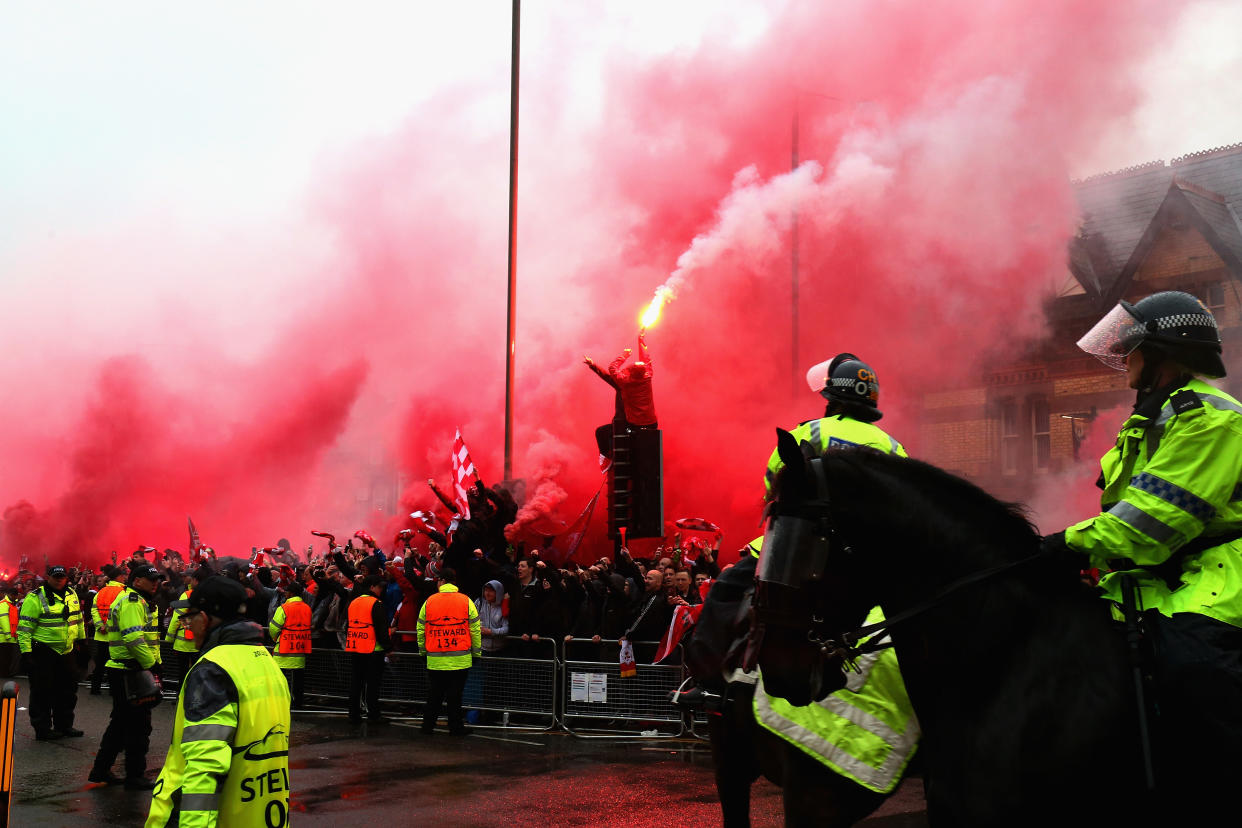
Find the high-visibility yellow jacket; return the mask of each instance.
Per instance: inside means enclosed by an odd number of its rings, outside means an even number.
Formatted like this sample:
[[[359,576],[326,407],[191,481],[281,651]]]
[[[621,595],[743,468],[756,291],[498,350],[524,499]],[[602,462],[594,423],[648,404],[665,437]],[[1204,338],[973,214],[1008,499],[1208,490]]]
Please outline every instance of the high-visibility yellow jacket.
[[[125,589],[125,585],[121,582],[116,580],[109,580],[96,594],[90,610],[95,631],[94,640],[99,641],[106,641],[111,606]]]
[[[801,443],[809,442],[816,456],[831,448],[866,446],[902,456],[908,456],[903,446],[876,425],[853,419],[841,414],[807,421],[789,432]],[[770,499],[777,474],[783,466],[776,449],[770,457],[765,475],[765,497]]]
[[[110,611],[108,637],[109,655],[105,667],[119,669],[148,669],[161,660],[155,602],[150,602],[139,592],[129,586],[113,603]]]
[[[263,828],[289,825],[289,768],[290,698],[286,679],[263,645],[262,630],[257,624],[239,619],[211,630],[198,659],[188,673],[179,694],[170,749],[155,787],[146,826],[152,828],[178,825],[182,828]]]
[[[1143,605],[1169,616],[1183,612],[1198,613],[1235,626],[1242,626],[1242,539],[1213,544],[1210,538],[1237,534],[1242,528],[1242,404],[1227,394],[1195,378],[1163,400],[1154,400],[1140,407],[1124,422],[1113,448],[1100,460],[1105,487],[1101,500],[1101,514],[1066,529],[1066,545],[1089,555],[1094,565],[1115,570],[1100,581],[1106,597],[1120,602],[1120,572],[1127,571],[1136,579]],[[1164,572],[1152,571],[1162,564]]]
[[[835,771],[878,793],[888,793],[896,787],[916,750],[921,732],[901,676],[895,650],[890,648],[866,654],[858,659],[859,673],[848,672],[846,688],[831,694],[821,701],[802,707],[794,707],[785,700],[767,695],[760,680],[754,696],[755,717],[758,723]],[[883,614],[877,606],[865,620],[868,625],[883,621]]]
[[[15,616],[20,616],[16,605],[8,595],[0,596],[0,643],[17,643],[17,628],[20,621],[18,617],[15,621]]]
[[[766,695],[760,681],[753,700],[758,723],[840,774],[875,792],[886,793],[895,788],[917,747],[920,731],[900,673],[896,653],[892,648],[880,650],[859,659],[860,673],[847,675],[847,687],[810,706],[796,707],[781,699]],[[839,415],[806,422],[790,432],[800,443],[809,442],[817,456],[834,447],[866,446],[907,457],[902,445],[876,426]],[[765,478],[768,495],[783,463],[774,451]],[[883,620],[883,612],[876,606],[865,623],[872,624]],[[761,537],[751,543],[752,554],[759,556],[763,542]]]
[[[310,610],[304,599],[297,597],[289,597],[275,612],[269,626],[269,634],[274,643],[273,656],[280,669],[300,669],[305,667],[305,653],[310,651]]]
[[[421,606],[416,627],[418,649],[427,656],[427,669],[442,670],[457,670],[470,668],[474,656],[481,656],[481,624],[476,606],[452,584],[445,584]]]
[[[188,627],[183,624],[182,619],[184,610],[178,609],[172,609],[169,626],[165,636],[165,641],[173,643],[173,651],[191,653],[197,650],[193,640],[193,636]],[[184,590],[178,601],[184,601],[188,599],[191,590]]]
[[[57,652],[63,654],[70,652],[75,641],[85,638],[85,627],[78,596],[73,589],[67,588],[61,596],[45,584],[27,594],[21,606],[17,636],[21,652],[28,653],[35,642],[47,645]]]

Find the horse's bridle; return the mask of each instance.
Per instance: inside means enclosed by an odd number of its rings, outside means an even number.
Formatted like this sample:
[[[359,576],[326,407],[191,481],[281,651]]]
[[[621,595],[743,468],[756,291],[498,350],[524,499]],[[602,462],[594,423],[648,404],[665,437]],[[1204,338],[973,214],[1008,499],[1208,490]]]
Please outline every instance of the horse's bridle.
[[[756,655],[767,623],[779,623],[783,626],[799,626],[806,618],[791,608],[771,606],[777,597],[805,593],[804,583],[819,581],[827,565],[837,533],[831,517],[826,474],[821,457],[809,461],[817,483],[817,498],[792,505],[781,505],[779,499],[771,503],[765,513],[767,523],[753,601],[756,625],[752,625],[753,638],[745,659],[749,662]],[[843,669],[857,671],[857,659],[868,653],[893,646],[888,634],[894,628],[921,616],[950,600],[957,593],[1009,571],[1048,556],[1048,552],[1042,550],[1032,555],[972,573],[955,580],[926,600],[882,621],[835,635],[824,631],[825,620],[812,610],[806,639],[817,646],[826,659],[840,659]],[[770,552],[779,544],[812,545],[811,555],[786,555],[779,561]],[[848,556],[855,553],[847,543],[839,551]],[[772,584],[780,587],[773,596]]]

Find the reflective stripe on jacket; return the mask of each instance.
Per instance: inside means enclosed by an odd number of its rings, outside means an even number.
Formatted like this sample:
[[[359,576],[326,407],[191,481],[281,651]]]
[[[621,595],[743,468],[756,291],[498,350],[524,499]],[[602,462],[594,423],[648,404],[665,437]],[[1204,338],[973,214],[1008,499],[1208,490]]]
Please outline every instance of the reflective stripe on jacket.
[[[1242,626],[1242,539],[1213,545],[1211,537],[1237,534],[1242,528],[1242,406],[1234,398],[1200,380],[1193,379],[1164,399],[1157,414],[1155,405],[1139,407],[1151,413],[1133,413],[1122,426],[1114,446],[1101,460],[1104,484],[1100,514],[1066,529],[1065,540],[1070,547],[1089,555],[1094,566],[1111,569],[1110,560],[1129,559],[1119,566],[1136,578],[1143,605],[1170,616],[1181,611],[1202,614],[1236,626]],[[1100,581],[1106,598],[1121,602],[1119,571],[1107,575]],[[1187,554],[1178,554],[1192,540],[1196,541]],[[1158,574],[1150,569],[1165,564]]]
[[[91,617],[95,629],[94,640],[99,641],[106,641],[110,609],[115,600],[125,589],[124,583],[114,580],[109,580],[104,587],[99,590],[94,599],[91,609]]]
[[[149,606],[145,597],[131,587],[126,589],[113,604],[111,609],[108,634],[109,658],[105,667],[118,669],[149,668],[160,661],[159,635],[155,606]]]
[[[452,584],[444,584],[424,604],[420,610],[416,630],[419,649],[427,656],[427,669],[446,670],[468,669],[472,664],[472,656],[481,655],[481,624],[476,606]]]
[[[85,639],[85,627],[77,594],[71,589],[66,589],[62,597],[44,585],[27,594],[20,608],[17,635],[19,646],[22,652],[30,652],[33,642],[44,644],[61,654],[69,653],[75,640]]]
[[[290,597],[276,611],[269,626],[269,633],[275,644],[273,654],[279,667],[283,669],[296,669],[305,667],[305,655],[311,652],[311,610],[303,599],[296,597]]]
[[[902,456],[907,456],[904,447],[876,425],[853,419],[842,414],[808,421],[796,427],[790,433],[800,443],[809,442],[817,456],[830,448],[866,446]],[[777,474],[783,466],[777,450],[773,450],[769,459],[765,476],[765,496],[770,499]]]
[[[20,612],[17,605],[6,595],[0,598],[0,643],[16,643]]]
[[[370,594],[357,597],[350,604],[348,610],[348,623],[345,650],[350,652],[367,654],[383,650],[378,642],[373,620],[372,607],[379,600]]]
[[[165,641],[173,643],[174,651],[192,653],[198,651],[194,642],[192,633],[183,621],[184,610],[174,608],[171,613],[168,629],[165,635]],[[179,601],[186,601],[192,591],[187,589],[180,596]]]
[[[916,749],[921,732],[900,673],[895,649],[889,648],[869,653],[859,659],[860,673],[848,672],[846,688],[833,693],[821,701],[800,708],[765,693],[761,679],[754,696],[755,717],[759,724],[837,772],[878,793],[888,793],[896,786]],[[878,623],[884,619],[878,606],[868,616],[866,624]]]
[[[170,748],[152,796],[146,828],[162,828],[173,825],[190,828],[286,826],[289,822],[289,766],[290,698],[286,680],[262,643],[262,629],[244,619],[213,630],[199,659],[188,673],[178,700]]]

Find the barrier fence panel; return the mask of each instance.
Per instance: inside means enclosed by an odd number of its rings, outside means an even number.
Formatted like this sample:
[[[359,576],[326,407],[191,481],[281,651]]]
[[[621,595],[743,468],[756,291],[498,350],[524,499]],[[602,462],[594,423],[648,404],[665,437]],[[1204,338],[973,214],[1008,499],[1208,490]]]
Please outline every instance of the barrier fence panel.
[[[520,714],[526,720],[537,720],[544,730],[556,726],[556,697],[558,688],[556,647],[553,639],[523,642],[518,639],[510,639],[505,649],[495,654],[485,652],[480,659],[476,659],[468,677],[463,702],[465,708],[495,712]]]
[[[631,736],[639,734],[677,736],[684,732],[683,712],[671,703],[669,696],[684,680],[684,654],[679,646],[674,657],[659,665],[650,664],[658,642],[633,642],[637,675],[623,679],[620,674],[618,641],[593,642],[589,639],[573,639],[565,642],[561,689],[564,706],[561,721],[566,730],[580,736]],[[583,732],[589,728],[597,733]]]

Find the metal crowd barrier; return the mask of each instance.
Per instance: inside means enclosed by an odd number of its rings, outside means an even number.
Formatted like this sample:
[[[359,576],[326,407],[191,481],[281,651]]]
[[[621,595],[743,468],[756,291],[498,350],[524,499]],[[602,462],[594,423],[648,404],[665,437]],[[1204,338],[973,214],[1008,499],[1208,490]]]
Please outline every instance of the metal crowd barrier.
[[[619,641],[585,639],[524,641],[511,636],[501,652],[485,652],[471,667],[463,698],[464,709],[495,713],[504,727],[547,730],[558,726],[576,736],[589,738],[678,737],[688,730],[701,738],[701,722],[690,719],[668,699],[685,679],[684,653],[680,645],[665,664],[651,665],[658,642],[634,642],[637,675],[627,678],[620,677]],[[316,648],[307,656],[303,684],[305,698],[329,710],[344,710],[349,694],[351,667],[348,653],[338,649]],[[389,653],[380,693],[381,701],[392,704],[426,704],[428,688],[426,658],[414,652],[396,650]],[[161,652],[164,688],[171,694],[179,692],[186,655],[175,651],[171,643],[161,642]]]
[[[650,664],[659,642],[633,642],[636,674],[628,678],[621,678],[619,659],[620,641],[614,640],[572,639],[565,641],[561,688],[564,704],[561,720],[562,728],[575,735],[599,738],[643,736],[680,736],[685,730],[684,713],[670,702],[670,693],[676,690],[685,678],[684,654],[679,644],[673,663]]]

